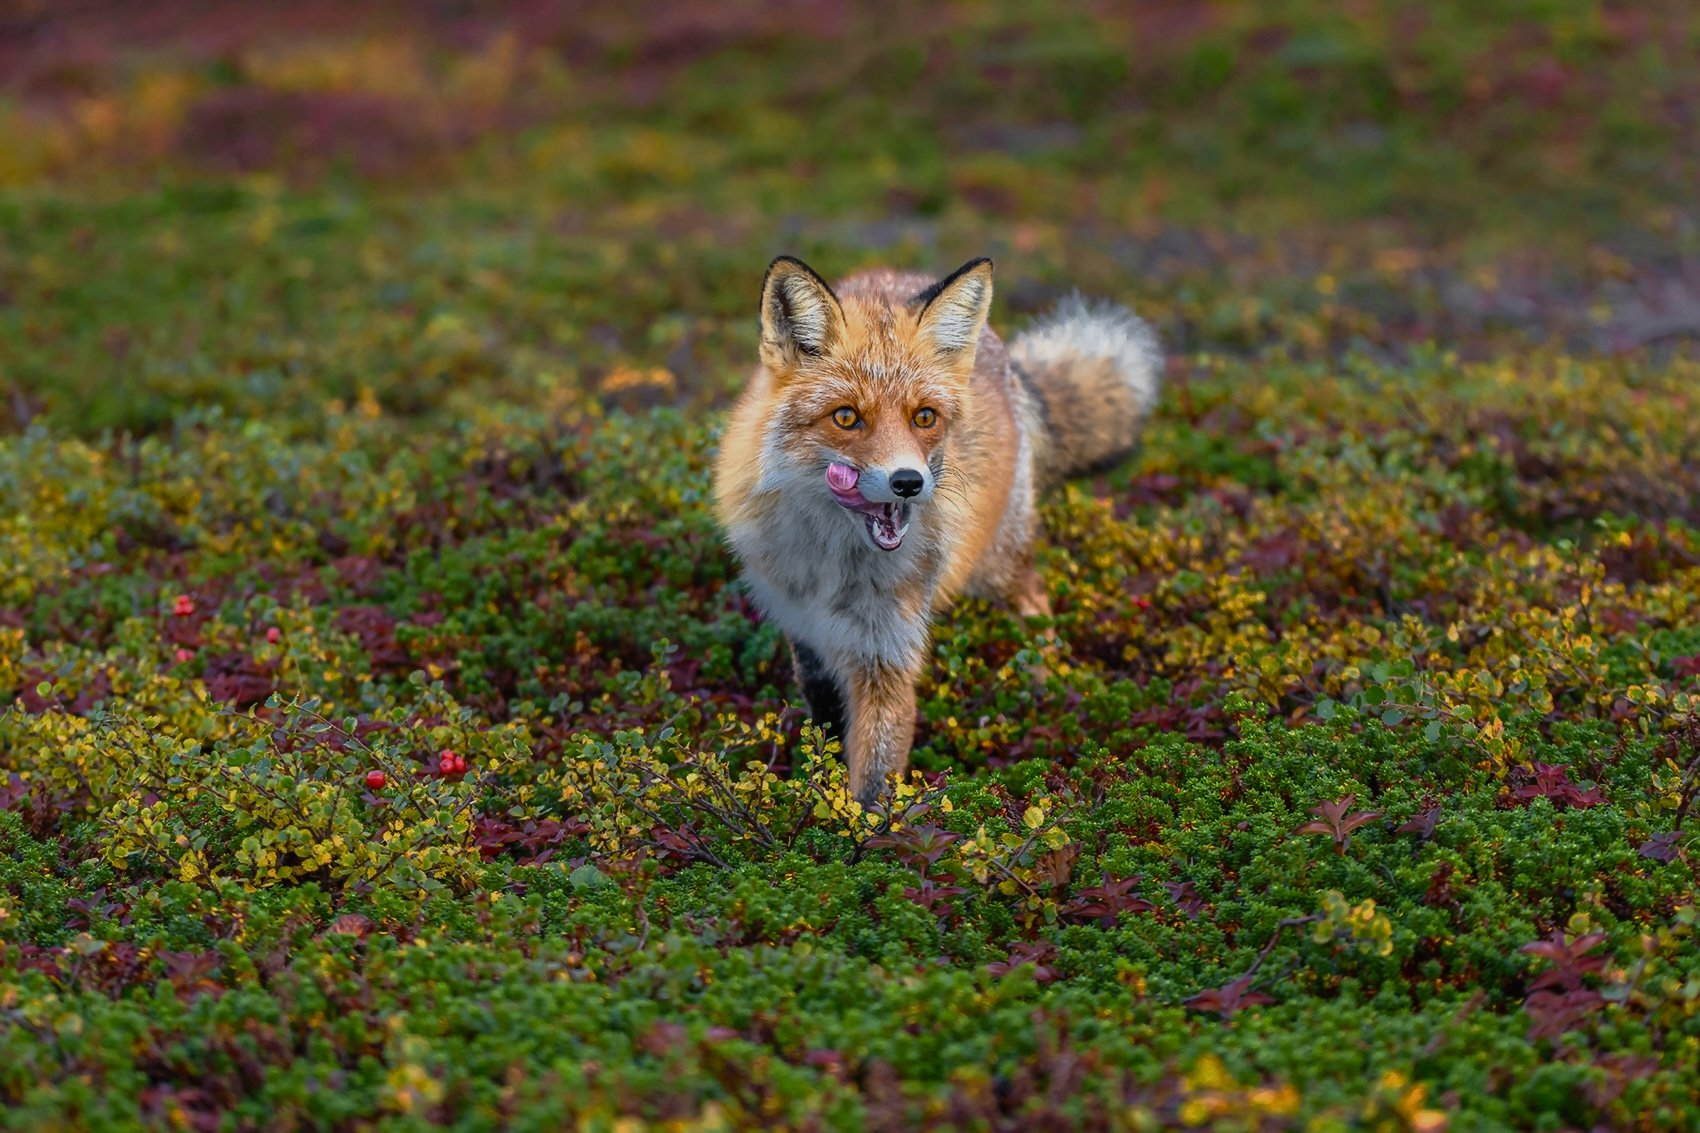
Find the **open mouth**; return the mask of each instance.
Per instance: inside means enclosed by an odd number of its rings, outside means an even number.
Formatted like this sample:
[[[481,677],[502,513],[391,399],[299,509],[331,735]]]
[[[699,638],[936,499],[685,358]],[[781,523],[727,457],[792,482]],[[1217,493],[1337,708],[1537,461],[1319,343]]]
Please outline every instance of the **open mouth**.
[[[878,512],[864,512],[865,524],[870,537],[878,548],[887,551],[894,551],[900,547],[909,527],[901,507],[894,504],[880,504]]]
[[[862,514],[871,542],[879,549],[890,552],[899,548],[909,529],[908,504],[872,502],[863,496],[857,487],[858,471],[845,465],[834,463],[828,466],[826,476],[828,486],[836,502],[847,509]]]

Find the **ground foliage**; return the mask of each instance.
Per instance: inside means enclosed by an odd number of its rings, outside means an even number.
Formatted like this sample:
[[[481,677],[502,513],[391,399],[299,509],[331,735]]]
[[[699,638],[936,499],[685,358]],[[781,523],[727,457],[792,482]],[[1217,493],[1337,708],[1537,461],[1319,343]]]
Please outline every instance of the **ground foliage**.
[[[17,1128],[770,1128],[1677,1129],[1700,1119],[1700,950],[1694,942],[1700,784],[1700,273],[1694,262],[1695,23],[1684,6],[1554,3],[1403,10],[1104,5],[1040,17],[1020,6],[563,6],[89,6],[27,6],[1,25],[0,160],[0,697],[0,1121]],[[1050,501],[1044,555],[1061,657],[1042,688],[1027,676],[1038,628],[972,601],[943,617],[921,696],[914,778],[883,819],[848,799],[837,754],[802,718],[782,642],[742,596],[705,504],[717,410],[749,364],[759,268],[781,248],[834,273],[877,261],[942,269],[982,251],[999,258],[998,326],[1013,329],[1071,284],[1136,303],[1172,349],[1168,390],[1133,463]]]

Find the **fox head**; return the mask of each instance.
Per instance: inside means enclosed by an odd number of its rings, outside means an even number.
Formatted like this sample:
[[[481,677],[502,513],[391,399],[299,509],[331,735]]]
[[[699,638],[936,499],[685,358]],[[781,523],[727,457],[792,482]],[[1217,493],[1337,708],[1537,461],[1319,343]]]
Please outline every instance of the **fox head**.
[[[767,452],[784,463],[786,476],[840,505],[847,521],[861,526],[874,549],[890,552],[900,548],[916,512],[931,503],[943,473],[947,441],[966,408],[976,351],[993,295],[993,266],[989,258],[974,259],[934,284],[906,297],[875,288],[848,288],[842,297],[800,260],[781,256],[770,265],[762,287],[760,357],[775,392]]]

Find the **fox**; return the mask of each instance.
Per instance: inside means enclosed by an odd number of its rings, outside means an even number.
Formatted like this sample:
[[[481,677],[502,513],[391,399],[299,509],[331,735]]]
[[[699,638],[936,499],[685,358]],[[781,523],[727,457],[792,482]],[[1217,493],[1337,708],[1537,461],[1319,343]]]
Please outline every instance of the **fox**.
[[[889,798],[891,776],[905,773],[914,740],[918,682],[929,657],[933,618],[962,595],[1002,602],[1026,619],[1051,617],[1049,592],[1036,567],[1040,495],[1068,477],[1109,469],[1130,456],[1159,395],[1162,355],[1154,330],[1125,306],[1072,294],[1006,344],[988,325],[995,273],[990,258],[974,258],[943,278],[883,268],[861,271],[832,286],[801,260],[781,255],[768,266],[760,292],[758,360],[723,429],[713,471],[714,512],[756,607],[784,633],[811,718],[842,744],[852,796],[871,809]]]

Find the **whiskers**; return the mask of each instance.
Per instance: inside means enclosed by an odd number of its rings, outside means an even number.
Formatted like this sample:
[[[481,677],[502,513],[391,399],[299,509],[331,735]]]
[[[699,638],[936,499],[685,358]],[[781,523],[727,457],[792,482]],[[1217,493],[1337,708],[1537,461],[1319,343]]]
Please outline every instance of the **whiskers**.
[[[966,509],[971,500],[970,491],[971,487],[965,477],[952,465],[945,465],[934,473],[934,497],[946,499]]]

